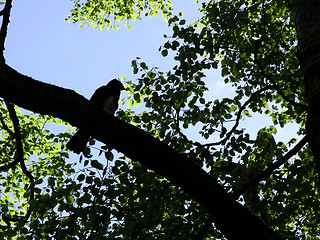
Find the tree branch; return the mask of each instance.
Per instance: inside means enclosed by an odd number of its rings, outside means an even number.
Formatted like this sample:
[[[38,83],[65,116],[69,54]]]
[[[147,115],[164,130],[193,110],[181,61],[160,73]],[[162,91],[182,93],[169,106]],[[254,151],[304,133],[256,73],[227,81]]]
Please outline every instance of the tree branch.
[[[0,59],[0,63],[5,63],[4,53],[5,47],[5,42],[7,34],[7,31],[10,20],[10,13],[12,6],[12,1],[14,0],[6,0],[5,6],[1,12],[0,11],[0,16],[3,16],[2,25],[1,24],[0,35],[0,52],[1,54]]]
[[[9,115],[13,123],[14,129],[14,135],[17,149],[15,155],[15,160],[7,165],[5,166],[14,166],[18,162],[24,174],[29,178],[30,184],[30,201],[34,199],[34,187],[35,185],[34,178],[31,173],[27,170],[24,159],[24,153],[19,124],[19,120],[16,114],[13,104],[5,100],[8,109]],[[23,218],[19,217],[18,218],[14,217],[11,217],[11,221],[17,221],[22,219],[26,221],[29,217],[31,214],[30,208],[26,214]]]
[[[239,125],[242,113],[244,111],[248,104],[250,104],[253,98],[254,98],[258,95],[267,90],[273,89],[273,86],[268,86],[261,89],[260,89],[253,93],[252,94],[248,100],[241,106],[238,112],[235,125],[233,127],[227,134],[225,138],[217,142],[205,144],[201,145],[203,146],[209,146],[224,145],[231,136],[235,131]]]
[[[17,157],[15,160],[7,164],[5,164],[1,166],[0,167],[0,171],[4,171],[14,167],[15,166],[19,163],[19,159]]]
[[[272,174],[274,170],[278,168],[287,161],[293,156],[298,153],[303,146],[307,143],[307,139],[305,136],[299,143],[284,156],[279,160],[269,165],[269,167],[260,173],[255,176],[249,181],[246,183],[239,189],[232,194],[232,196],[236,199],[237,199],[247,190],[251,187],[255,185],[260,181],[263,179],[267,178]],[[203,239],[209,230],[212,225],[213,219],[212,215],[210,215],[203,225],[202,229],[196,234],[192,240],[199,240]]]
[[[277,161],[271,164],[263,171],[256,175],[239,189],[235,191],[232,195],[235,199],[238,199],[246,190],[255,185],[263,179],[267,178],[273,173],[275,169],[279,168],[282,165],[292,157],[298,153],[301,149],[307,142],[307,137],[305,136],[300,142],[296,144],[294,148],[293,148],[284,156]]]
[[[246,208],[230,197],[218,183],[202,169],[195,164],[195,160],[190,159],[174,150],[164,143],[148,134],[148,133],[121,120],[101,110],[93,105],[86,99],[73,91],[37,81],[20,74],[3,63],[0,67],[0,96],[22,107],[32,111],[57,117],[75,126],[84,128],[88,130],[94,138],[123,153],[134,161],[138,161],[148,168],[165,177],[174,184],[178,186],[188,194],[213,216],[216,227],[230,240],[237,239],[281,239],[276,233],[267,226],[256,216]]]
[[[0,171],[4,171],[14,167],[15,166],[19,163],[19,158],[15,158],[15,160],[9,163],[5,164],[1,166],[0,167]],[[6,124],[1,114],[0,119],[0,121],[2,125],[2,128],[6,131],[12,136],[14,137],[14,134],[9,128]]]
[[[175,116],[174,120],[176,127],[175,129],[180,136],[186,141],[184,142],[187,142],[198,147],[202,147],[202,145],[200,143],[196,142],[193,141],[188,138],[182,131],[180,127],[180,109],[176,109],[174,108],[176,112],[176,116]]]

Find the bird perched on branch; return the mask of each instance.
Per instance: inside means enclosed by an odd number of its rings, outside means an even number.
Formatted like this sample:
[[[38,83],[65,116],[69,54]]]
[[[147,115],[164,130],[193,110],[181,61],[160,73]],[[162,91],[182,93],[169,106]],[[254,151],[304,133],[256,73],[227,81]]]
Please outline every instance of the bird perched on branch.
[[[121,90],[125,90],[123,85],[118,79],[112,79],[108,84],[97,89],[90,99],[90,102],[105,111],[113,115],[116,111],[118,107]],[[90,136],[86,130],[79,128],[75,135],[70,139],[66,145],[67,148],[78,154],[84,151],[89,140]]]

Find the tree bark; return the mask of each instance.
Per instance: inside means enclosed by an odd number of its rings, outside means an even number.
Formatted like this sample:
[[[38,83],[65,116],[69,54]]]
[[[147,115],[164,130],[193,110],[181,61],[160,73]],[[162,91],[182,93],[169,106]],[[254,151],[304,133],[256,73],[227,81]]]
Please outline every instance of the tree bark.
[[[308,103],[308,117],[306,126],[308,142],[313,152],[315,158],[318,175],[318,179],[320,175],[320,13],[320,4],[319,0],[289,0],[290,7],[294,17],[298,38],[298,55],[304,76],[305,90]]]
[[[140,129],[122,121],[95,107],[90,105],[89,101],[74,92],[74,91],[43,83],[26,76],[20,74],[3,63],[0,67],[0,96],[9,101],[23,108],[39,113],[54,116],[66,121],[75,126],[85,128],[98,140],[123,153],[132,160],[137,161],[161,175],[165,177],[174,184],[180,187],[194,199],[197,201],[213,216],[216,227],[229,239],[258,239],[262,240],[281,239],[280,237],[247,209],[231,198],[218,183],[190,159],[174,150],[159,140],[154,138],[146,132]]]

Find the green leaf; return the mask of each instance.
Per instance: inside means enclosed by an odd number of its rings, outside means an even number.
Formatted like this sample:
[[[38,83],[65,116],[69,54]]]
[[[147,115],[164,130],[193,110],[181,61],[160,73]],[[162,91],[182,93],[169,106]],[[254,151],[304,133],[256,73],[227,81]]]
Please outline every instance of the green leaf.
[[[165,57],[168,55],[168,51],[169,50],[165,49],[161,51],[162,56]]]
[[[112,161],[114,160],[114,156],[112,152],[111,151],[107,151],[106,153],[105,151],[105,156],[107,160]]]
[[[75,201],[73,197],[74,196],[67,196],[66,201],[67,199],[68,203],[74,203]]]
[[[243,112],[245,116],[249,117],[253,117],[252,116],[249,112],[248,110],[244,110]]]
[[[77,180],[80,182],[84,181],[85,177],[85,175],[84,174],[80,174],[79,176],[78,174]]]
[[[96,160],[92,160],[91,162],[91,166],[94,168],[101,170],[103,170],[103,168],[104,168],[102,164]]]

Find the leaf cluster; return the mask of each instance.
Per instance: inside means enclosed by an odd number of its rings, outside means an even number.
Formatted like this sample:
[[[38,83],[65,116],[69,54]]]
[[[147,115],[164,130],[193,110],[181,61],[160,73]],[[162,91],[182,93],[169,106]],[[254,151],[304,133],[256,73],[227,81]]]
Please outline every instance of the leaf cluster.
[[[19,231],[26,232],[24,225],[28,220],[33,207],[39,205],[39,199],[44,192],[44,187],[48,182],[54,185],[61,186],[65,184],[65,177],[73,173],[72,164],[66,163],[65,159],[70,155],[62,149],[65,140],[70,137],[70,133],[61,133],[53,134],[47,126],[51,124],[59,125],[62,122],[49,116],[37,115],[30,113],[23,113],[16,107],[17,116],[19,120],[19,126],[23,148],[23,163],[17,161],[17,148],[14,124],[9,115],[7,108],[1,103],[0,108],[1,114],[0,118],[1,122],[1,150],[1,169],[0,180],[1,196],[0,201],[2,221],[1,225],[2,229],[6,229],[5,233],[0,231],[0,236],[5,237],[14,236]],[[26,175],[26,170],[33,176]],[[15,220],[12,222],[5,220],[10,219]],[[10,228],[11,224],[14,227]]]
[[[80,26],[86,25],[90,26],[91,24],[94,28],[98,28],[102,31],[106,26],[110,30],[111,28],[118,29],[120,26],[115,22],[122,22],[127,26],[129,21],[141,20],[142,15],[150,17],[157,16],[161,13],[165,19],[170,16],[172,11],[171,2],[167,0],[159,0],[147,1],[143,0],[109,1],[93,0],[95,1],[79,0],[74,0],[75,7],[71,11],[71,15],[68,16],[67,20],[74,22],[72,23],[80,22]],[[131,28],[129,25],[128,27],[130,30]]]

